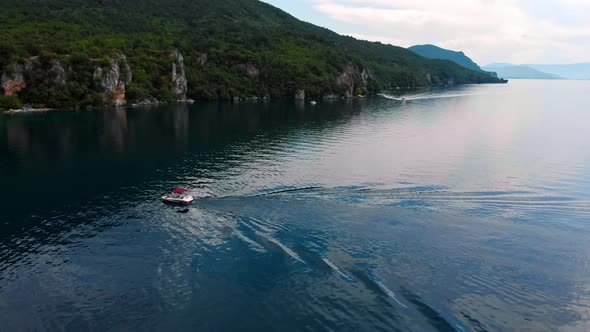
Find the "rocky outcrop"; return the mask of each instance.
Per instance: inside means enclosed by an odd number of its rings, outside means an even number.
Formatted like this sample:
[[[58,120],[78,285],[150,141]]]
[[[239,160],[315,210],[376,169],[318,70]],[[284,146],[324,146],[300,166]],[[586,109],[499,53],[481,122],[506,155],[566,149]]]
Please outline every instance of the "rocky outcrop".
[[[66,71],[60,61],[55,60],[52,64],[50,69],[49,70],[50,77],[51,77],[54,84],[60,86],[65,86],[66,84]]]
[[[6,70],[3,72],[0,78],[0,84],[5,95],[14,95],[27,87],[26,77],[34,71],[43,71],[46,78],[53,85],[61,87],[65,86],[67,82],[66,69],[59,60],[50,60],[49,64],[42,64],[38,57],[32,57],[24,62],[24,64],[13,64],[10,71]]]
[[[233,67],[244,71],[250,78],[254,78],[258,76],[259,75],[259,71],[257,67],[253,64],[249,63],[245,64],[238,64]]]
[[[104,102],[109,105],[116,106],[121,106],[126,104],[125,91],[126,93],[126,85],[132,81],[132,74],[125,55],[118,55],[115,59],[111,59],[109,65],[105,68],[97,66],[94,73],[94,80],[104,89]]]
[[[187,80],[185,70],[184,59],[181,53],[176,50],[169,55],[173,58],[172,69],[172,91],[175,96],[180,100],[186,100],[186,95],[188,90],[187,85]]]
[[[256,77],[259,75],[259,71],[256,66],[255,66],[252,64],[246,64],[245,67],[246,74],[251,77],[251,78]]]
[[[294,95],[295,100],[305,100],[306,96],[305,91],[303,90],[298,90],[295,95],[295,97]]]
[[[370,71],[366,68],[361,68],[357,65],[349,63],[337,79],[337,83],[345,88],[344,96],[348,98],[353,97],[355,92],[356,88],[360,88],[366,92],[369,81],[373,79],[373,76]]]
[[[26,87],[26,82],[24,76],[24,71],[25,69],[23,65],[15,65],[13,73],[7,73],[5,70],[2,74],[0,78],[0,84],[3,90],[4,94],[10,96],[14,95]]]
[[[202,65],[205,65],[207,62],[207,55],[208,54],[204,53],[202,54],[197,58],[197,62]]]
[[[149,106],[162,104],[163,103],[154,98],[145,98],[145,99],[134,102],[136,103],[131,104],[132,107],[143,106]]]

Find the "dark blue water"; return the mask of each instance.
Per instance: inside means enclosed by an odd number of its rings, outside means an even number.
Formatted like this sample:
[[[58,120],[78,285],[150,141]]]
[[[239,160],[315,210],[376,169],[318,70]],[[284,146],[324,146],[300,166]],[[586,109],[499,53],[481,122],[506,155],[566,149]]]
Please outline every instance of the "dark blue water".
[[[389,96],[311,105],[288,102],[177,105],[125,110],[57,112],[0,116],[0,331],[189,331],[275,330],[280,331],[397,331],[584,331],[590,329],[590,81],[514,81],[507,85],[484,85],[408,93],[404,103]],[[180,185],[199,197],[185,214],[157,200],[166,191]]]

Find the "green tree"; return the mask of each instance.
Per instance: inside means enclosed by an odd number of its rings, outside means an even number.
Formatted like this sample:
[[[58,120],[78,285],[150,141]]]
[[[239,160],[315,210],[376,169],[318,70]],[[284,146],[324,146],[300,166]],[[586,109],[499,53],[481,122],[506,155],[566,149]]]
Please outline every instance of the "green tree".
[[[13,109],[19,109],[23,108],[23,104],[22,103],[18,98],[18,97],[10,95],[11,96],[0,96],[0,109],[6,110]]]

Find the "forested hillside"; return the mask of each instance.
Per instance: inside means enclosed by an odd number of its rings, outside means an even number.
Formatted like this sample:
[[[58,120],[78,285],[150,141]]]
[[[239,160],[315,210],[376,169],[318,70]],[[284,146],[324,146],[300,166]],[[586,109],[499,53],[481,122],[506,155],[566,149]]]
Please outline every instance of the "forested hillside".
[[[17,96],[22,102],[55,107],[77,107],[106,104],[120,104],[148,99],[166,101],[186,98],[227,100],[248,97],[303,97],[303,90],[306,96],[316,98],[323,96],[349,96],[359,93],[370,93],[397,86],[408,87],[444,84],[451,80],[455,83],[494,83],[500,81],[481,73],[463,68],[449,61],[429,60],[400,47],[355,40],[298,20],[286,13],[265,3],[253,0],[206,1],[202,0],[0,0],[0,69],[4,93]]]

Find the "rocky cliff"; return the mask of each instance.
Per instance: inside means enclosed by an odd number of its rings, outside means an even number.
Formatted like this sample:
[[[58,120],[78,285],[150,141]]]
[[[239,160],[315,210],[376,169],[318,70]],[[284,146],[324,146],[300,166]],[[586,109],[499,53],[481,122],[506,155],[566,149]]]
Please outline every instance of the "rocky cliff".
[[[52,61],[50,69],[48,70],[49,76],[51,80],[54,85],[62,87],[66,85],[67,84],[66,77],[66,70],[61,62],[57,60],[53,60],[55,61]]]
[[[94,72],[93,79],[100,85],[104,91],[104,102],[109,105],[116,106],[121,106],[126,104],[126,85],[130,83],[132,79],[132,73],[127,61],[126,55],[120,54],[115,59],[111,59],[109,65],[105,67],[97,66]]]
[[[7,70],[3,72],[0,78],[0,84],[3,90],[4,94],[10,96],[14,95],[26,87],[26,82],[24,76],[24,70],[25,70],[23,65],[15,65],[14,69],[11,73]]]
[[[187,80],[185,70],[184,59],[181,53],[177,49],[170,54],[173,61],[172,64],[172,91],[175,96],[180,100],[186,100],[187,89]]]
[[[22,63],[11,64],[0,70],[0,94],[9,95],[15,95],[27,102],[31,102],[38,105],[46,105],[52,101],[62,99],[63,91],[71,88],[80,90],[80,85],[88,88],[73,100],[64,100],[65,105],[92,105],[97,106],[102,104],[110,106],[121,106],[127,103],[127,94],[129,86],[133,78],[132,70],[127,57],[122,53],[111,59],[91,59],[73,55],[60,56],[54,55],[48,55],[31,57]],[[162,82],[162,86],[170,85],[172,94],[177,100],[185,100],[188,91],[184,57],[179,51],[169,53],[170,59],[171,77],[169,82]],[[157,100],[156,96],[144,96],[145,100]],[[30,95],[42,96],[36,99],[30,99]],[[69,78],[76,83],[72,85],[68,85]],[[252,68],[246,67],[247,72],[252,74]],[[43,96],[38,92],[43,91]]]
[[[366,68],[362,68],[355,64],[348,64],[344,70],[337,79],[337,83],[345,89],[344,97],[349,98],[355,96],[355,92],[359,89],[363,91],[367,91],[369,82],[373,77],[370,71]]]
[[[305,100],[306,96],[306,95],[304,90],[298,90],[297,92],[296,90],[295,97],[294,95],[295,100]]]
[[[40,61],[39,57],[33,57],[28,59],[22,64],[14,64],[2,72],[0,79],[0,84],[5,95],[16,95],[27,87],[27,77],[39,76],[41,72],[43,76],[47,79],[47,83],[57,87],[64,87],[67,83],[66,67],[57,59],[50,60],[46,63]]]

